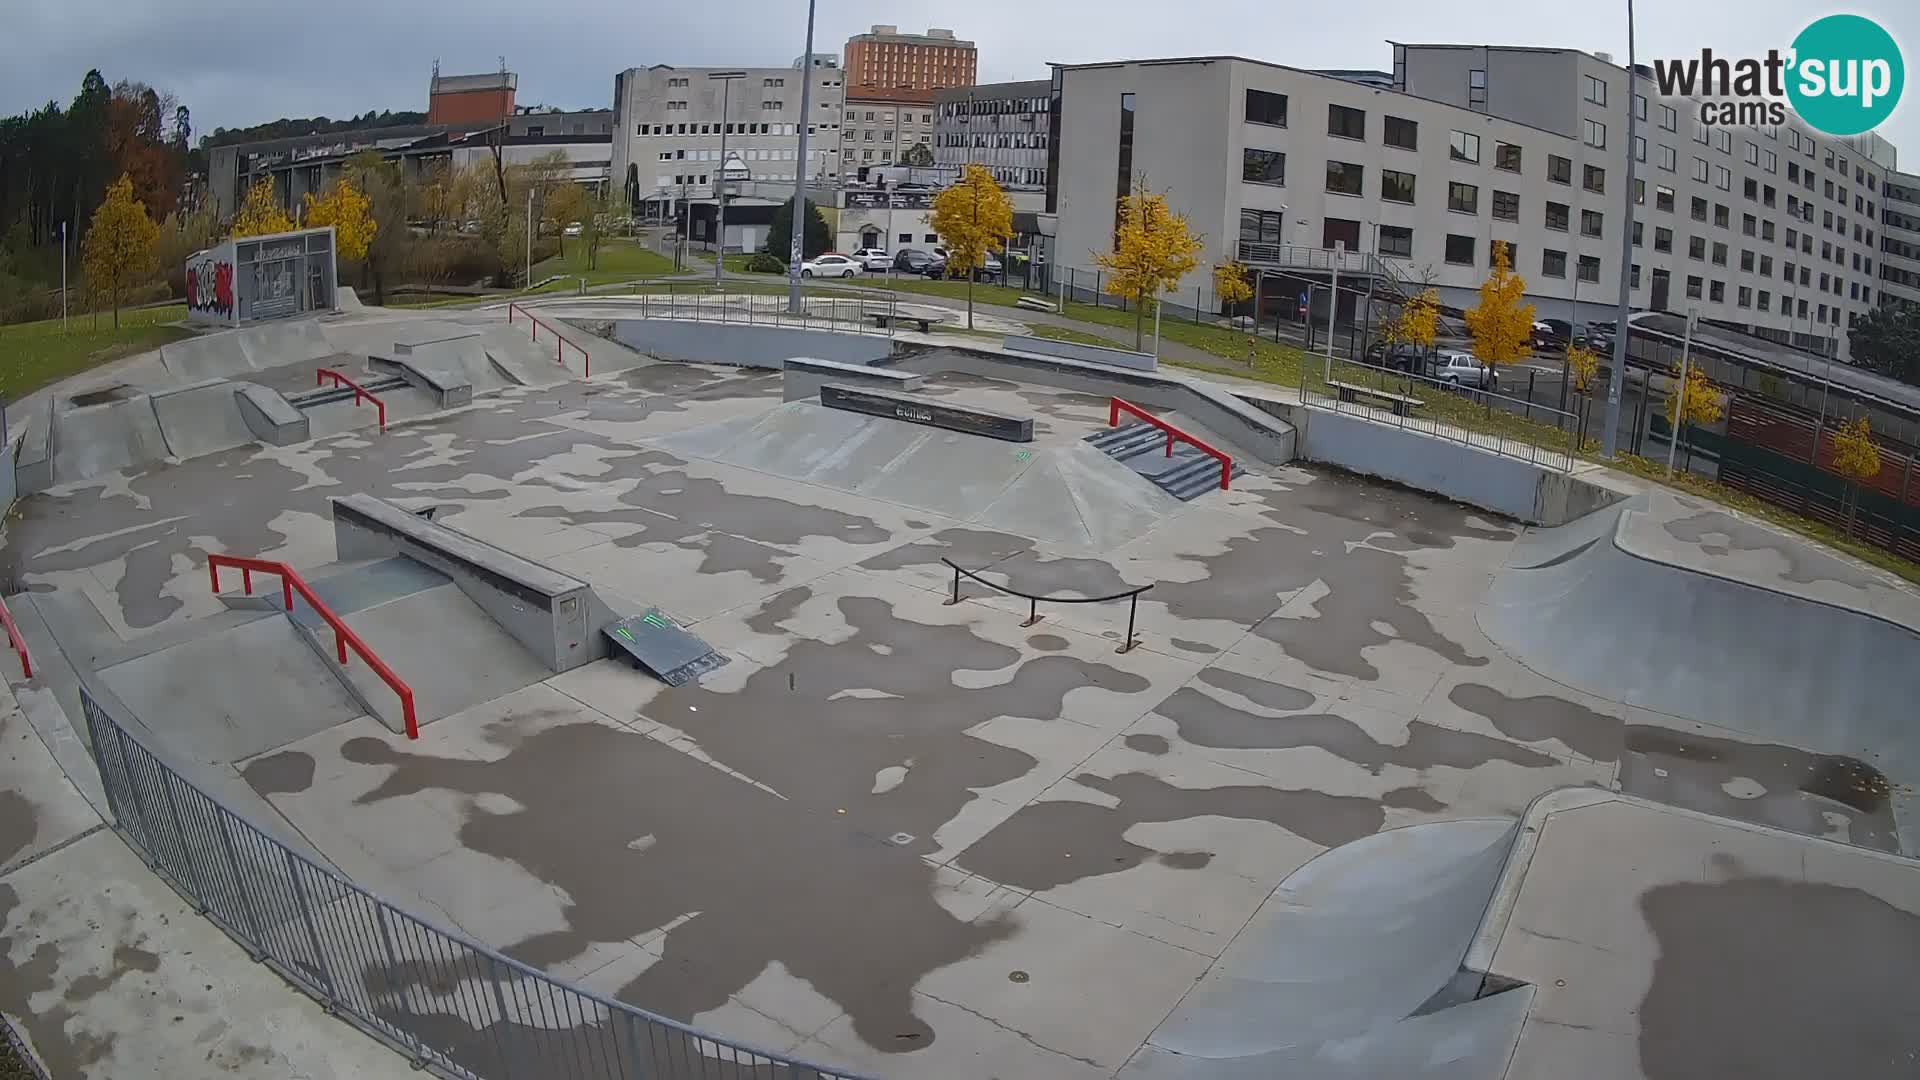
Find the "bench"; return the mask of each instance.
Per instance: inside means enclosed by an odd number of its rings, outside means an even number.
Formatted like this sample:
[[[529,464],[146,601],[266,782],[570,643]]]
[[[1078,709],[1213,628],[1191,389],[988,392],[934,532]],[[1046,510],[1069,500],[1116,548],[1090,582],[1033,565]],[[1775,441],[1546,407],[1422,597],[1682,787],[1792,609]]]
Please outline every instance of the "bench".
[[[1329,379],[1326,384],[1335,390],[1339,401],[1357,403],[1363,398],[1381,401],[1389,404],[1396,416],[1409,416],[1411,411],[1424,405],[1423,400],[1362,385]]]
[[[865,317],[872,321],[877,328],[885,329],[895,322],[915,325],[921,333],[930,333],[935,320],[927,317],[881,312],[870,312]]]
[[[1055,303],[1041,298],[1029,296],[1021,296],[1016,301],[1016,306],[1027,309],[1057,314],[1058,308]]]

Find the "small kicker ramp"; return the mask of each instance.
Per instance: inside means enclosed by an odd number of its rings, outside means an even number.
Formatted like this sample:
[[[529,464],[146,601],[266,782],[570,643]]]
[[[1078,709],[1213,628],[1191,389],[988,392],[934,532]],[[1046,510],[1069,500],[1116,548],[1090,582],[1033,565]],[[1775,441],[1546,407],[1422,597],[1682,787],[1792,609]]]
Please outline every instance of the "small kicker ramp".
[[[256,436],[243,415],[238,397],[239,385],[224,379],[211,379],[172,390],[152,392],[152,406],[172,457],[188,459],[256,442]]]
[[[603,632],[610,642],[669,686],[680,686],[728,663],[730,659],[701,639],[680,627],[668,616],[655,607],[642,614],[625,618],[605,628]]]
[[[145,394],[119,388],[68,400],[66,408],[56,408],[52,420],[52,442],[53,484],[65,484],[124,469],[151,464],[169,457],[170,453],[151,399]]]

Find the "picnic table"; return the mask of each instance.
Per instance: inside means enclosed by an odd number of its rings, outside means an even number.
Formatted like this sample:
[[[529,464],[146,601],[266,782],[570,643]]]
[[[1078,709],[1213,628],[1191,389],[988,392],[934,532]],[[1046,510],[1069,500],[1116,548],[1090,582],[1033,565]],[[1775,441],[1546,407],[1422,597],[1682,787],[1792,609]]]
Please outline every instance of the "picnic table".
[[[1357,403],[1363,398],[1380,401],[1389,405],[1396,416],[1409,416],[1412,410],[1421,407],[1425,404],[1423,400],[1373,387],[1336,380],[1328,380],[1327,385],[1335,389],[1339,401]]]

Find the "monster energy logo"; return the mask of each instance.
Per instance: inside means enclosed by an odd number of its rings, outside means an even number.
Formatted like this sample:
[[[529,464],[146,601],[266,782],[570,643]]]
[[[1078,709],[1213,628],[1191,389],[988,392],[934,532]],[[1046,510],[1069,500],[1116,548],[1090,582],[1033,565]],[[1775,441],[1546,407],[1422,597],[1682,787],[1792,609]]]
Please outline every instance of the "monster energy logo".
[[[649,625],[666,628],[671,628],[673,625],[654,612],[650,612],[643,617],[642,621]]]
[[[635,638],[630,631],[623,627],[618,627],[615,631],[616,636],[628,642],[635,642]]]

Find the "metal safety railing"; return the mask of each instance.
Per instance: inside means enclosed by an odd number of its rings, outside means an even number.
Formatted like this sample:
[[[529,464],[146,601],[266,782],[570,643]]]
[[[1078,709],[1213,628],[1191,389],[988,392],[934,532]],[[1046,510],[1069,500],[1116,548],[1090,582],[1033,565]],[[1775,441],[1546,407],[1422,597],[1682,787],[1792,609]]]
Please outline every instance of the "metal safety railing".
[[[1583,434],[1581,415],[1486,389],[1382,366],[1308,357],[1302,359],[1298,393],[1302,405],[1359,417],[1564,472],[1573,470]],[[1439,415],[1441,402],[1466,401],[1472,408],[1472,415],[1449,420]],[[1514,433],[1501,433],[1502,426]]]
[[[948,606],[959,604],[963,599],[960,590],[961,577],[964,576],[1000,593],[1028,600],[1030,604],[1029,618],[1021,626],[1030,627],[1041,621],[1037,603],[1090,604],[1125,599],[1130,603],[1127,632],[1122,644],[1115,652],[1125,654],[1140,644],[1135,633],[1138,596],[1152,588],[1150,584],[1104,596],[1083,597],[1041,596],[991,582],[979,576],[977,572],[964,569],[950,559],[944,557],[940,560],[955,571],[950,599],[945,602]]]
[[[208,555],[209,572],[213,593],[220,593],[219,568],[225,566],[241,570],[244,592],[252,596],[252,575],[255,571],[278,575],[281,579],[286,611],[290,616],[293,610],[293,594],[298,592],[335,633],[338,663],[344,667],[348,662],[349,646],[393,689],[401,702],[406,732],[410,740],[419,738],[413,693],[408,685],[383,661],[375,654],[362,638],[325,604],[297,572],[285,563],[217,554]]]
[[[329,368],[321,368],[317,371],[316,386],[325,386],[328,380],[332,379],[335,385],[353,389],[356,408],[360,405],[363,399],[371,402],[378,408],[378,424],[383,433],[386,428],[386,410],[384,402],[378,397],[338,370]]]
[[[140,742],[83,685],[81,699],[91,745],[117,831],[142,859],[201,913],[279,975],[324,1003],[331,1012],[409,1055],[415,1065],[465,1080],[656,1080],[694,1076],[719,1080],[864,1080],[858,1076],[751,1048],[562,982],[458,934],[435,926],[306,859],[185,778]]]
[[[1232,471],[1232,458],[1224,452],[1149,413],[1140,407],[1113,396],[1110,400],[1109,428],[1118,426],[1121,413],[1126,412],[1167,434],[1166,456],[1171,456],[1176,441],[1188,443],[1221,463],[1221,475],[1220,486],[1222,490],[1229,490]]]
[[[899,321],[920,321],[901,314],[893,297],[846,297],[803,295],[800,312],[789,311],[786,295],[739,292],[708,293],[690,291],[661,293],[642,292],[616,301],[629,310],[638,302],[638,318],[687,320],[699,323],[737,324],[861,333],[892,337]],[[941,321],[935,315],[928,322]]]
[[[22,665],[23,677],[29,679],[33,678],[33,670],[30,655],[25,637],[19,630],[6,604],[0,599],[0,624],[4,624],[9,646],[15,651]]]
[[[508,307],[508,321],[511,326],[515,320],[516,314],[528,320],[531,325],[531,340],[537,344],[539,331],[544,327],[555,342],[556,363],[565,366],[564,351],[570,347],[580,354],[583,364],[582,377],[591,377],[590,356],[586,349],[566,337],[550,324],[538,318],[522,304],[509,302]]]

